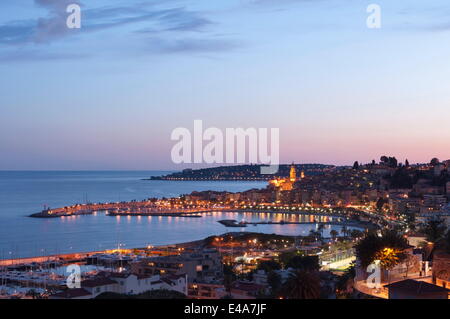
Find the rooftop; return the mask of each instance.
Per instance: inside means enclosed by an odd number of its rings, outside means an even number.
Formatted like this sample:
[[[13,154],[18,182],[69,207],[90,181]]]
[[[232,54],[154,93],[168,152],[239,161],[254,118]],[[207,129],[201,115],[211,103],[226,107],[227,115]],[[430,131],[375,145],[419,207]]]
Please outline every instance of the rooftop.
[[[90,288],[97,287],[114,284],[117,284],[117,282],[112,280],[108,278],[104,278],[98,277],[98,278],[87,280],[82,281],[82,283],[81,283],[83,287],[88,287]]]
[[[87,296],[88,296],[92,295],[86,290],[82,288],[76,288],[72,289],[68,289],[59,293],[57,293],[50,296],[52,297],[56,297],[69,299],[72,298]]]
[[[444,292],[450,293],[450,290],[436,285],[431,284],[426,282],[413,280],[411,279],[404,280],[383,286],[390,289],[392,288],[404,291],[412,292],[418,295],[425,294],[442,293],[446,293]]]

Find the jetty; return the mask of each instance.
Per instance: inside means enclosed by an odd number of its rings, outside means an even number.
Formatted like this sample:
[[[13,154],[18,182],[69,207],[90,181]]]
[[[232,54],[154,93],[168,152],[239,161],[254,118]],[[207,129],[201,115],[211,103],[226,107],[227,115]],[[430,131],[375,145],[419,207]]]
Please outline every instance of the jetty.
[[[150,200],[145,201],[139,201],[108,203],[80,204],[53,209],[47,208],[38,213],[31,214],[29,217],[40,218],[51,218],[66,217],[84,215],[89,215],[98,212],[105,212],[110,216],[165,216],[188,217],[201,217],[201,213],[221,211],[225,211],[230,209],[230,207],[213,205],[204,205],[185,207],[176,206],[172,207],[162,204],[158,204]]]

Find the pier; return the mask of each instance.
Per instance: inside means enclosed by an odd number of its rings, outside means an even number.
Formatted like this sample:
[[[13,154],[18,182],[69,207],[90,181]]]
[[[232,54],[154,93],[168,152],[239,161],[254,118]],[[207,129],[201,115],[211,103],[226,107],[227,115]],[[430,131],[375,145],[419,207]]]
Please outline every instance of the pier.
[[[40,212],[29,215],[29,217],[40,218],[51,218],[66,217],[84,215],[89,215],[95,212],[104,211],[111,216],[164,216],[187,217],[201,217],[200,213],[229,210],[230,207],[214,205],[203,205],[187,207],[168,207],[167,205],[157,204],[153,201],[147,200],[149,201],[137,201],[113,203],[80,204],[52,209],[48,208]]]

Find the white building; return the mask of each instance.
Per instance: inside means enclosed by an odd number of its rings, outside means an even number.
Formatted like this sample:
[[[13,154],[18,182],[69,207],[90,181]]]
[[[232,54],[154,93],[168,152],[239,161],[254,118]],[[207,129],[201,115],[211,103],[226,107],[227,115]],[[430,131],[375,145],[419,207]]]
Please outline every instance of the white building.
[[[132,295],[140,294],[148,291],[162,289],[176,291],[181,293],[187,295],[187,275],[172,275],[162,276],[158,275],[150,276],[142,276],[129,273],[104,273],[93,279],[85,280],[81,282],[81,288],[68,289],[62,292],[50,296],[50,299],[92,299],[103,293],[108,292]]]

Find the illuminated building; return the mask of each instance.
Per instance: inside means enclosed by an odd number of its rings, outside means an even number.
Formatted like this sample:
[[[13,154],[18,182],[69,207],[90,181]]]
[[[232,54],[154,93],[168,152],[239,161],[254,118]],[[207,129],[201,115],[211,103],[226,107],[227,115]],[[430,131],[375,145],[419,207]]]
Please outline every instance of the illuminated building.
[[[290,178],[279,178],[271,180],[268,182],[272,185],[278,190],[283,191],[289,191],[293,189],[293,186],[296,181],[298,181],[297,177],[296,168],[293,162],[290,168],[289,177]],[[304,173],[302,170],[301,174],[301,178],[304,178]]]

